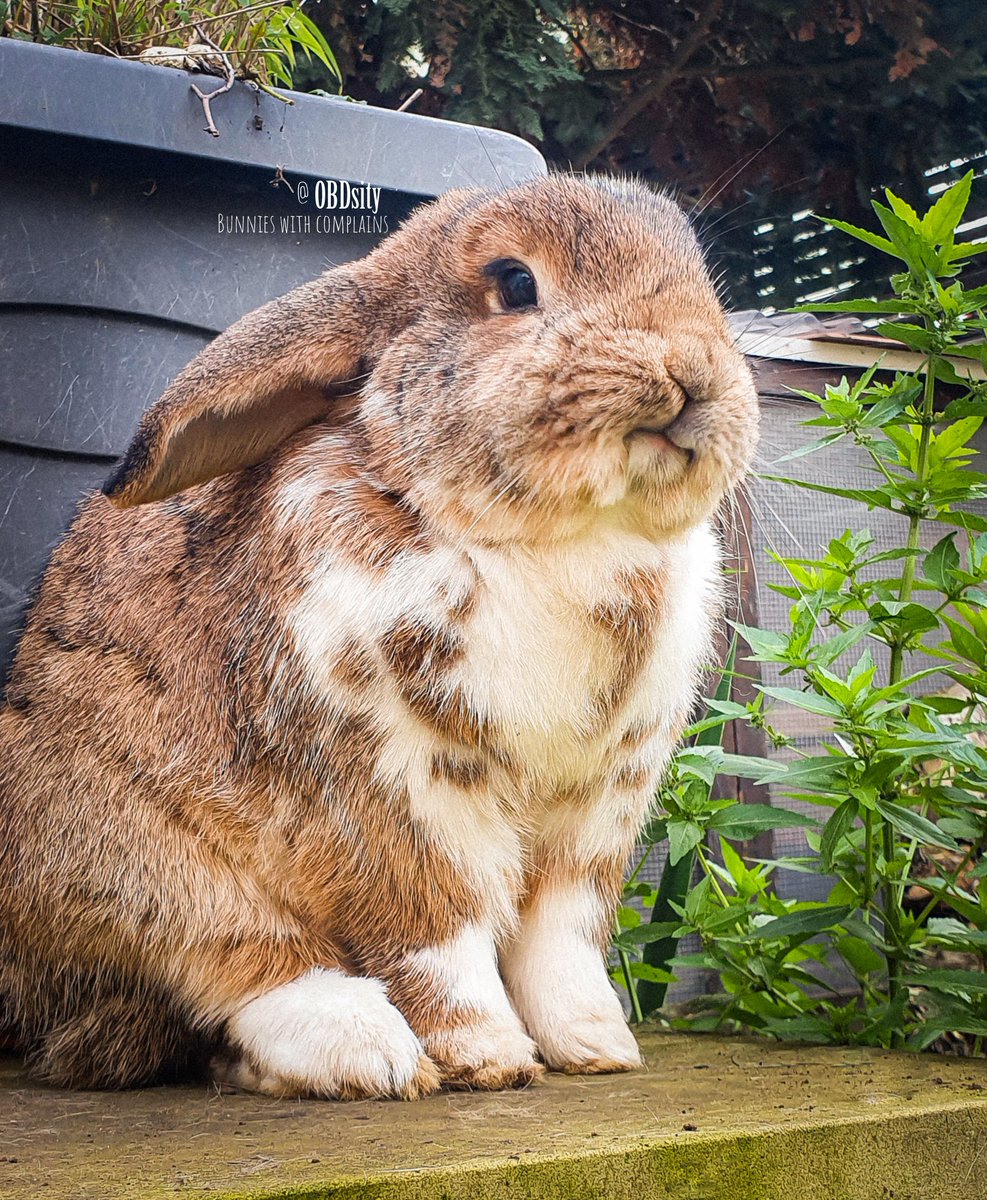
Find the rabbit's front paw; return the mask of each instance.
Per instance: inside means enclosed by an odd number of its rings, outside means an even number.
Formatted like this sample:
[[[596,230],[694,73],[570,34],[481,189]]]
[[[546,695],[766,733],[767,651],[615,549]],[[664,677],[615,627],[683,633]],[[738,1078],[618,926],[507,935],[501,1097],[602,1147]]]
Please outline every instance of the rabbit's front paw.
[[[522,1087],[541,1077],[545,1069],[536,1059],[536,1045],[524,1032],[516,1017],[505,1017],[483,1014],[474,1021],[435,1032],[423,1039],[431,1057],[439,1068],[443,1082],[451,1087],[491,1090]]]
[[[227,1034],[232,1056],[212,1063],[216,1081],[265,1094],[349,1099],[380,1098],[415,1099],[435,1091],[441,1082],[438,1072],[400,1012],[387,1000],[385,987],[376,979],[348,976],[337,970],[314,968],[308,973],[245,1004],[229,1021]]]
[[[609,979],[601,946],[603,938],[590,936],[594,931],[601,935],[608,915],[593,887],[585,885],[568,887],[546,887],[526,915],[517,938],[505,948],[501,963],[511,1001],[549,1069],[575,1074],[627,1071],[640,1066],[642,1061],[635,1038],[628,1027],[619,998]]]
[[[560,1012],[546,1021],[538,1032],[538,1044],[543,1058],[551,1069],[571,1074],[592,1074],[627,1071],[642,1066],[642,1060],[636,1041],[620,1011],[595,1013],[568,1016]]]

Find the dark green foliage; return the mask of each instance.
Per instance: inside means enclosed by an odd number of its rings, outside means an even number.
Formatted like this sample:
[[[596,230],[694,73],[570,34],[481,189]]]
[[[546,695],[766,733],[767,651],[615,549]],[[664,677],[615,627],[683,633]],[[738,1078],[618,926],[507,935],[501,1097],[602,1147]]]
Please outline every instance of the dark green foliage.
[[[987,22],[971,18],[971,0],[688,0],[571,4],[530,0],[435,0],[384,0],[357,6],[346,0],[309,0],[306,9],[324,30],[343,67],[349,94],[393,107],[422,86],[415,111],[496,126],[532,138],[555,166],[634,172],[673,188],[685,199],[700,202],[714,260],[724,266],[729,298],[738,308],[768,302],[781,306],[814,289],[856,281],[867,291],[881,287],[881,257],[865,244],[849,249],[824,231],[790,219],[799,210],[839,213],[859,225],[866,219],[870,195],[888,178],[911,204],[924,203],[928,168],[987,150]],[[974,195],[974,211],[987,212],[987,196]]]

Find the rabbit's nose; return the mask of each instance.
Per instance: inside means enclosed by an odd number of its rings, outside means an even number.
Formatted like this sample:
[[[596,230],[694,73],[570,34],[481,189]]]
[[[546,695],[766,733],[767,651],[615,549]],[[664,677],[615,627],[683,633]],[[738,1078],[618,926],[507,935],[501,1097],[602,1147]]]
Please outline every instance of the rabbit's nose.
[[[667,405],[671,415],[670,419],[675,420],[686,406],[694,401],[694,397],[685,383],[669,371],[668,376],[668,384],[665,390],[667,398]]]
[[[687,402],[704,402],[715,398],[736,375],[735,356],[730,354],[729,347],[718,344],[717,340],[690,336],[676,340],[666,353],[665,366],[669,376],[681,390]]]

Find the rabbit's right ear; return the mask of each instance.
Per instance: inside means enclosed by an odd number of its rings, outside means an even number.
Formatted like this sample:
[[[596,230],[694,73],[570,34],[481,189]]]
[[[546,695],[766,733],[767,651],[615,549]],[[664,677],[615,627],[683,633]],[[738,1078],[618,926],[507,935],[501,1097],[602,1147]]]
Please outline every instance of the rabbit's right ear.
[[[260,462],[293,433],[329,414],[332,402],[331,390],[358,380],[371,340],[388,332],[378,327],[383,315],[373,288],[361,283],[355,271],[342,266],[245,316],[209,344],[175,379],[158,402],[147,411],[123,460],[102,490],[117,506],[126,507],[163,499],[190,486]]]

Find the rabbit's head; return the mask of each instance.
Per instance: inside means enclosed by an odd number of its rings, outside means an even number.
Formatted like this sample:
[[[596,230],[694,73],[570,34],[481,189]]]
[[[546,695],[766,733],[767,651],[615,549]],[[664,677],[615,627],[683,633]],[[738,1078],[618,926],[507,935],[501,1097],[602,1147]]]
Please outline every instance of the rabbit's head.
[[[587,523],[606,512],[646,534],[678,531],[706,517],[746,470],[757,438],[757,400],[749,369],[735,346],[689,223],[673,201],[636,183],[554,176],[495,193],[459,190],[422,209],[366,259],[336,269],[242,319],[195,358],[146,416],[132,448],[105,490],[120,505],[156,500],[212,477],[258,462],[296,431],[338,411],[357,424],[368,467],[385,488],[443,525],[492,539],[538,537]]]

